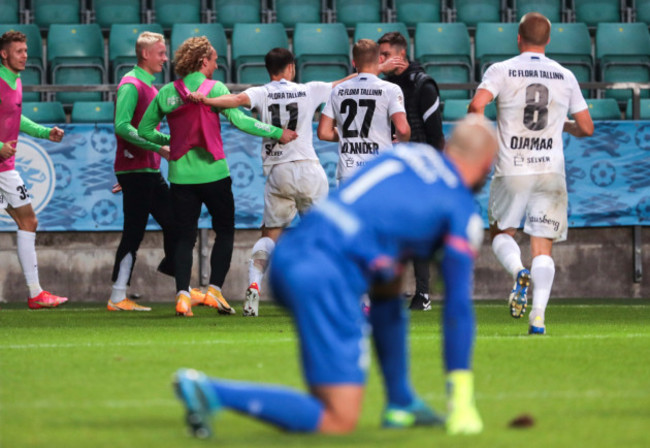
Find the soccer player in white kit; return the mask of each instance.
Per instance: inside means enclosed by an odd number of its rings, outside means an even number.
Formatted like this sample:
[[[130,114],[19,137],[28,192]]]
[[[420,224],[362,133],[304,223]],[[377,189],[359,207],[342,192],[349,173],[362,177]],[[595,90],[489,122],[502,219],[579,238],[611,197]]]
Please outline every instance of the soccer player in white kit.
[[[259,111],[260,121],[296,131],[299,138],[287,144],[280,144],[278,140],[263,139],[262,154],[264,174],[267,178],[265,189],[265,203],[263,219],[262,236],[254,245],[249,263],[249,282],[243,309],[243,316],[257,316],[259,312],[260,287],[267,265],[268,260],[283,229],[292,222],[297,212],[304,213],[316,202],[328,194],[328,180],[314,149],[312,123],[314,114],[320,105],[327,101],[332,90],[341,80],[332,83],[312,82],[301,84],[292,82],[295,77],[295,61],[291,52],[283,48],[273,48],[265,57],[265,64],[272,81],[262,86],[252,87],[239,94],[234,94],[208,99],[196,94],[192,96],[208,105],[222,109],[242,106]]]
[[[322,113],[318,129],[318,137],[322,140],[339,142],[339,159],[337,169],[337,178],[340,184],[355,173],[361,167],[385,150],[392,148],[393,137],[391,130],[391,122],[395,125],[396,141],[407,142],[410,137],[410,127],[407,120],[404,105],[403,94],[399,86],[379,79],[379,45],[370,39],[361,39],[353,46],[353,63],[359,75],[340,84],[333,89],[329,100]]]
[[[529,334],[545,334],[544,314],[549,299],[555,272],[554,262],[551,255],[553,241],[566,241],[568,197],[565,178],[562,131],[581,137],[593,135],[594,126],[577,81],[572,72],[545,56],[545,48],[550,41],[550,20],[538,13],[527,13],[520,21],[518,36],[520,55],[489,67],[469,107],[469,112],[483,113],[485,106],[496,97],[498,114],[499,153],[491,186],[488,212],[494,253],[503,266],[514,278],[515,284],[509,298],[510,314],[517,319],[524,314],[527,303],[527,290],[531,280],[533,285],[533,304],[529,319]],[[530,271],[522,264],[520,249],[513,237],[525,217],[524,232],[530,235],[531,243],[532,265]],[[568,112],[575,120],[567,120]]]

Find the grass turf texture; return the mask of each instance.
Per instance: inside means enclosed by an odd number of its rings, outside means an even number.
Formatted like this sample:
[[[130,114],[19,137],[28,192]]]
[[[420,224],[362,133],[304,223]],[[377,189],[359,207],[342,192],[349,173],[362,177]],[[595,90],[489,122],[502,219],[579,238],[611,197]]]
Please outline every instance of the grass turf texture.
[[[0,313],[0,447],[187,447],[214,446],[235,447],[342,446],[356,447],[510,447],[649,447],[647,424],[650,419],[650,303],[645,301],[554,301],[548,310],[548,336],[527,337],[527,318],[513,321],[504,302],[476,302],[478,334],[475,350],[476,399],[486,430],[479,436],[447,436],[441,428],[420,428],[398,431],[378,428],[384,401],[376,361],[371,369],[362,417],[356,433],[339,437],[289,434],[231,412],[223,412],[215,422],[215,438],[209,441],[192,440],[185,434],[181,407],[171,393],[170,376],[178,367],[193,367],[219,377],[283,384],[303,388],[296,352],[296,341],[289,316],[277,306],[261,304],[262,317],[218,316],[213,310],[196,307],[194,318],[176,318],[171,304],[154,304],[152,313],[105,312],[105,305],[71,304],[61,309],[30,311],[25,304],[4,304]],[[445,410],[444,380],[440,352],[440,306],[434,306],[432,313],[414,312],[411,319],[412,374],[418,393],[438,410]],[[532,414],[536,425],[526,429],[510,429],[507,423],[520,414]]]

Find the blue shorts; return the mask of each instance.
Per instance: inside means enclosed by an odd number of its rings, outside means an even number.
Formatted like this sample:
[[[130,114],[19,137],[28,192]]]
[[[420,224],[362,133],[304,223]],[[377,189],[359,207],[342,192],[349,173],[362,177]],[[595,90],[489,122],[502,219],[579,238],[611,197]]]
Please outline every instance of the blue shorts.
[[[275,248],[269,270],[269,279],[275,298],[293,314],[300,340],[300,346],[305,379],[310,386],[337,384],[364,384],[370,360],[369,339],[370,328],[361,308],[360,299],[368,286],[356,266],[319,244],[305,246],[304,241],[291,240],[293,235],[288,235]]]

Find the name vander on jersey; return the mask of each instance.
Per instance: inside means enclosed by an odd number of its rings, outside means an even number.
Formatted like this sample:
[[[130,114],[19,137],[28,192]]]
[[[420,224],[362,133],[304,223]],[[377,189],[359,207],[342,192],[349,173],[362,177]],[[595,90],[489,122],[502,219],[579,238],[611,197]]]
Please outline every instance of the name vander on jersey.
[[[365,142],[342,142],[340,149],[341,154],[368,154],[379,155],[379,144],[372,142]]]

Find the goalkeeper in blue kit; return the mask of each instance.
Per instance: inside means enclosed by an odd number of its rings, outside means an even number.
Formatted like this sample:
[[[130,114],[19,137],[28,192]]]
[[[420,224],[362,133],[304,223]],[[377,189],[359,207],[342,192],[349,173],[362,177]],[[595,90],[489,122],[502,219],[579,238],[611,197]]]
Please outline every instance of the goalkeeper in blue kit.
[[[475,324],[471,300],[474,260],[482,241],[483,221],[477,213],[473,193],[481,189],[491,168],[497,149],[496,133],[483,116],[469,115],[456,126],[443,155],[422,144],[399,144],[358,171],[337,191],[313,208],[296,228],[281,238],[271,260],[269,276],[275,298],[293,315],[299,337],[302,368],[310,393],[284,387],[211,378],[195,370],[182,368],[175,374],[175,392],[187,410],[186,421],[194,436],[207,438],[211,433],[211,416],[221,410],[227,409],[246,414],[289,431],[302,432],[343,433],[354,430],[360,414],[370,356],[368,338],[371,333],[383,376],[387,402],[382,418],[383,427],[400,428],[421,425],[445,424],[449,434],[471,434],[481,432],[483,425],[474,402],[472,367],[471,363]],[[408,319],[401,298],[402,264],[413,257],[429,257],[439,249],[443,251],[442,271],[445,283],[443,326],[449,414],[443,420],[417,397],[410,383],[407,337]],[[372,299],[369,317],[364,316],[359,299],[367,291]]]

